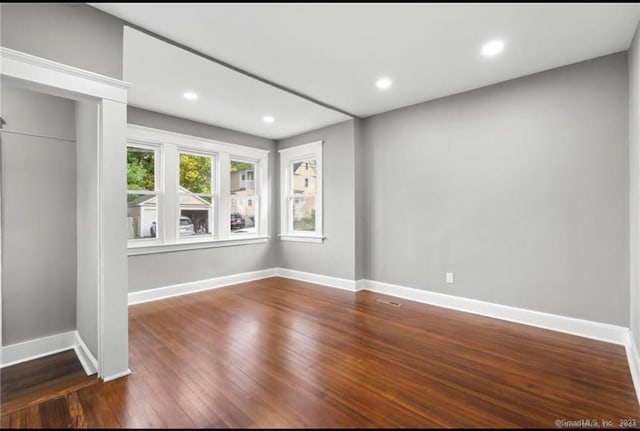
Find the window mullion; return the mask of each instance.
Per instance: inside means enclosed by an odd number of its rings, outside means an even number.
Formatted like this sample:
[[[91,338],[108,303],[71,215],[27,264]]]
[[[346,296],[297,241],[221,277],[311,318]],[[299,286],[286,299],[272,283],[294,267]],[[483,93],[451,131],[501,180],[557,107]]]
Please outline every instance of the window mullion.
[[[176,145],[164,144],[164,167],[161,171],[162,182],[161,183],[164,189],[164,208],[162,212],[165,238],[165,243],[176,243],[178,236],[179,204],[178,187],[179,157]]]
[[[288,200],[287,213],[287,233],[292,233],[293,231],[293,211],[295,194],[294,194],[290,191],[290,195]]]
[[[216,233],[218,239],[228,239],[230,235],[230,157],[228,153],[220,152],[217,159],[218,166],[217,173],[217,188],[218,203],[215,217],[217,225]]]

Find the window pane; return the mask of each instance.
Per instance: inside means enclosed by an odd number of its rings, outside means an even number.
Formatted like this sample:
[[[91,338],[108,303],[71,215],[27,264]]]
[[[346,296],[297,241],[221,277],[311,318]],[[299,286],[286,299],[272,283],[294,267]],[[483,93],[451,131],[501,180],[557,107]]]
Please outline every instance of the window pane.
[[[180,236],[207,235],[211,234],[210,228],[211,214],[211,208],[198,210],[181,208],[180,213],[179,228]]]
[[[158,233],[158,227],[157,223],[158,219],[158,199],[157,195],[141,194],[127,194],[127,201],[128,229],[128,239],[156,238]]]
[[[315,231],[315,196],[301,196],[299,195],[292,198],[292,210],[293,230],[298,231]]]
[[[251,196],[255,195],[255,163],[236,161],[232,160],[230,164],[230,189],[232,195],[243,196]]]
[[[235,233],[252,232],[256,231],[257,202],[255,197],[236,197],[232,196],[230,204],[231,211],[230,218],[230,225],[231,231]]]
[[[151,150],[132,147],[127,147],[127,178],[128,190],[142,190],[155,191],[155,152]]]
[[[211,234],[212,218],[212,196],[201,196],[183,193],[179,195],[180,214],[179,225],[179,230],[180,236],[203,235]]]
[[[231,160],[230,165],[230,228],[232,233],[256,233],[257,202],[255,195],[255,171],[256,167],[255,163]]]
[[[181,191],[186,191],[194,193],[201,193],[212,194],[212,157],[199,155],[180,153],[180,170],[179,174]]]
[[[297,194],[315,194],[317,189],[317,184],[316,161],[312,159],[308,160],[300,161],[292,163],[292,179],[291,183],[292,187],[292,193]]]

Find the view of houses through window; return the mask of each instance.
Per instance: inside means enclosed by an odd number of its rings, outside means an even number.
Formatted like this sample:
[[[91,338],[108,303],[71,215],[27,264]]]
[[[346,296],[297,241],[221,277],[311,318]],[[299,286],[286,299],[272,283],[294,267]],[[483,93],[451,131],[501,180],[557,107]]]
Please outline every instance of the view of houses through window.
[[[255,171],[256,167],[255,163],[242,161],[231,160],[230,165],[230,225],[232,233],[256,233],[256,215],[258,210],[255,179]]]
[[[291,181],[292,191],[292,218],[294,231],[315,231],[316,227],[315,215],[316,211],[317,176],[315,160],[311,159],[309,160],[297,161],[292,163],[292,167],[290,171],[292,175]]]
[[[156,150],[148,148],[127,147],[127,186],[128,190],[127,201],[128,207],[127,211],[128,217],[128,239],[156,238],[158,230],[158,196],[156,188]]]
[[[322,140],[280,150],[281,200],[281,228],[280,239],[287,241],[323,242],[324,238],[323,234],[322,165]]]
[[[186,136],[165,135],[163,131],[139,129],[132,125],[127,150],[127,218],[129,247],[159,246],[213,241],[232,239],[242,241],[266,233],[266,215],[260,199],[266,192],[263,175],[267,175],[268,151],[237,145],[206,141]]]
[[[215,164],[214,157],[209,155],[202,155],[180,152],[178,199],[180,212],[179,227],[179,233],[181,237],[193,235],[207,235],[212,233],[211,229],[213,225],[213,207],[214,203],[213,186],[213,168]]]

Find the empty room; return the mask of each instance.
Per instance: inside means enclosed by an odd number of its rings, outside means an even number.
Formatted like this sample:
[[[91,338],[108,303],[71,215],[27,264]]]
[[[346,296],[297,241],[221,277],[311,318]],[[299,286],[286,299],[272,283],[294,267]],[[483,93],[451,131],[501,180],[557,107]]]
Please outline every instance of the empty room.
[[[11,428],[638,428],[640,411],[640,3],[453,3],[0,3],[0,426]]]

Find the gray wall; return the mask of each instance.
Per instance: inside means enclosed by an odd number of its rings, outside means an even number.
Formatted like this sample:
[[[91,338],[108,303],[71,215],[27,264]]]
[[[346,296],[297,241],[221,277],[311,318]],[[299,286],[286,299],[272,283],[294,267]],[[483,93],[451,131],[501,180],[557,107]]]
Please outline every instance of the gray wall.
[[[636,30],[636,33],[628,52],[629,79],[629,162],[630,172],[629,195],[630,210],[629,214],[630,242],[630,328],[635,345],[640,347],[640,30]]]
[[[338,124],[279,141],[277,148],[281,149],[323,140],[323,188],[324,234],[327,238],[322,244],[281,241],[277,242],[279,265],[284,268],[355,280],[355,189],[354,144],[354,121],[350,120]],[[278,204],[275,208],[280,209]]]
[[[116,78],[122,78],[123,38],[123,22],[110,15],[84,4],[3,3],[0,25],[2,46]]]
[[[98,188],[98,169],[96,169],[98,149],[98,108],[97,103],[88,101],[76,102],[76,137],[77,141],[76,150],[77,161],[76,165],[77,195],[76,209],[77,213],[77,266],[76,323],[76,329],[96,359],[98,356],[98,318],[99,252],[99,237],[98,196],[96,192]]]
[[[528,309],[625,326],[629,324],[629,287],[628,106],[627,69],[626,53],[620,53],[371,117],[365,121],[365,140],[369,154],[370,279]],[[455,285],[444,284],[447,270],[456,273]]]
[[[76,329],[76,154],[74,142],[6,133],[1,134],[2,168],[2,308],[2,343],[6,345]],[[4,128],[33,133],[75,139],[75,104],[71,101],[10,87],[2,83],[2,117],[7,121]]]
[[[355,180],[355,253],[355,280],[366,279],[368,273],[367,262],[368,235],[367,222],[368,216],[367,205],[366,148],[364,138],[364,121],[357,118],[354,122],[354,158]]]
[[[275,211],[270,220],[269,233],[272,239],[267,243],[153,254],[129,256],[129,291],[137,291],[240,273],[276,267],[277,261],[272,245],[277,235]],[[270,150],[269,159],[269,183],[272,191],[276,189],[275,181],[278,176],[275,169],[275,143],[271,140],[145,110],[129,106],[128,113],[128,123],[213,139],[236,144],[250,146]],[[272,208],[277,206],[277,195],[271,192]]]

